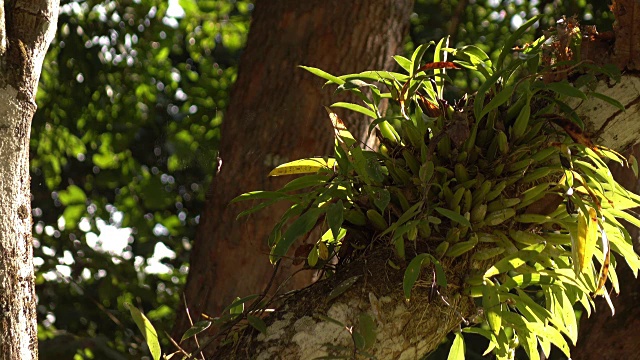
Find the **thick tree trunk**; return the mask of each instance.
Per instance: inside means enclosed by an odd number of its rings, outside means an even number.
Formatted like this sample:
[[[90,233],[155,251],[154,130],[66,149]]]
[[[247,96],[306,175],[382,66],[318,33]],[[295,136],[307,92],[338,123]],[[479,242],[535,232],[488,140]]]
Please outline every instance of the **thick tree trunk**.
[[[31,120],[36,109],[35,94],[45,53],[54,35],[58,14],[59,1],[0,0],[0,360],[37,359],[36,300],[35,296],[31,228],[30,185],[28,155]]]
[[[268,258],[267,237],[283,208],[257,213],[237,221],[236,216],[251,204],[228,204],[231,199],[247,191],[277,188],[290,179],[268,179],[266,174],[277,165],[286,161],[308,156],[332,154],[333,132],[323,107],[338,100],[329,96],[330,92],[322,89],[322,80],[296,66],[303,65],[317,67],[334,74],[351,73],[368,69],[390,69],[394,67],[392,56],[400,51],[414,0],[388,0],[373,2],[366,0],[341,1],[335,0],[278,1],[257,1],[246,50],[240,63],[239,74],[222,127],[223,136],[220,151],[222,165],[212,184],[192,253],[190,270],[185,290],[188,307],[195,322],[203,312],[214,317],[236,297],[261,292],[273,270]],[[356,116],[346,116],[354,133],[365,134],[368,124]],[[174,335],[179,335],[190,326],[184,311],[179,311]],[[303,273],[288,282],[289,289],[310,283],[311,274]],[[290,261],[283,264],[277,283],[281,282],[295,270]],[[353,125],[358,121],[359,132]]]

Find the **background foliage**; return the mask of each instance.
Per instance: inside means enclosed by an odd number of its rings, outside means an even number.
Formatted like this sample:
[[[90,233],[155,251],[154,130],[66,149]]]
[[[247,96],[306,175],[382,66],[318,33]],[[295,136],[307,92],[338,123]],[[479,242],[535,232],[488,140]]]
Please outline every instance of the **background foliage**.
[[[237,70],[237,63],[247,36],[252,4],[248,1],[163,1],[159,0],[117,1],[63,1],[57,38],[51,47],[44,67],[37,100],[39,107],[32,128],[31,163],[39,322],[42,358],[119,358],[140,358],[138,333],[123,304],[129,302],[141,307],[159,329],[169,331],[188,268],[188,253],[208,185],[217,167],[216,149],[220,137],[219,128]],[[546,14],[538,31],[552,24],[555,16],[576,14],[585,23],[596,23],[601,30],[612,27],[605,2],[495,1],[453,1],[443,5],[436,1],[417,0],[406,47],[408,54],[417,45],[452,34],[451,45],[476,44],[486,51],[495,49],[522,21],[538,13]],[[466,90],[478,87],[474,76],[454,78],[456,87]]]

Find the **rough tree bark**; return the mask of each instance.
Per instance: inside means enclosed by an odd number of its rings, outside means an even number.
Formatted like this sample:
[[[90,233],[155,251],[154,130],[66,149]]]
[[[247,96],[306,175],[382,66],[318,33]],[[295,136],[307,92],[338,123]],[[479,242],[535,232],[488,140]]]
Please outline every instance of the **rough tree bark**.
[[[266,174],[278,164],[304,156],[330,154],[333,146],[333,132],[323,107],[337,101],[322,89],[322,80],[296,66],[303,65],[317,67],[334,74],[351,73],[373,68],[389,69],[394,67],[392,56],[399,52],[407,27],[414,0],[388,0],[373,2],[366,0],[341,1],[333,0],[281,1],[257,1],[246,49],[240,64],[238,77],[222,127],[223,138],[220,147],[221,167],[212,184],[193,248],[189,274],[184,292],[191,315],[197,320],[202,312],[214,317],[236,297],[260,292],[270,277],[273,269],[268,260],[266,242],[268,235],[282,208],[257,213],[235,222],[236,216],[251,204],[229,204],[229,200],[242,193],[258,189],[275,189],[284,184],[280,179],[267,179]],[[180,309],[173,335],[180,336],[189,326],[185,311]],[[367,131],[367,124],[356,116],[345,116],[359,135]],[[288,283],[289,288],[308,284],[312,274],[303,273]],[[279,282],[291,274],[294,269],[289,261],[281,267]]]
[[[28,157],[31,120],[36,110],[35,95],[45,53],[55,33],[59,4],[59,0],[0,0],[0,358],[4,360],[37,359],[37,347],[36,304],[32,255],[30,187]]]

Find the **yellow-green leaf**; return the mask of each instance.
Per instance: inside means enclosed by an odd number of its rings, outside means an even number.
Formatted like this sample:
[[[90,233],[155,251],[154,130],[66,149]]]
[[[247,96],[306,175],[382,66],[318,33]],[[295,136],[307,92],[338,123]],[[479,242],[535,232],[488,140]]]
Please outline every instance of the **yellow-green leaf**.
[[[578,274],[589,269],[590,267],[598,235],[597,215],[595,208],[588,208],[588,212],[586,215],[580,208],[578,215],[578,224],[576,234],[572,238],[572,256],[574,263],[574,271]]]
[[[268,175],[271,176],[277,176],[290,175],[303,174],[316,173],[322,169],[331,169],[336,164],[336,160],[332,158],[324,159],[326,158],[310,158],[306,159],[302,159],[293,161],[280,165],[271,171]]]
[[[128,303],[124,303],[124,306],[129,310],[134,321],[146,340],[147,345],[154,360],[159,360],[161,356],[161,348],[158,339],[157,333],[155,329],[151,323],[143,313],[139,309],[132,305]]]
[[[465,360],[465,345],[463,337],[460,332],[456,332],[454,340],[449,352],[447,360]]]
[[[500,302],[496,287],[488,284],[483,287],[482,307],[483,306],[485,315],[490,327],[494,334],[498,335],[500,331],[502,322],[502,318],[499,313],[501,309]]]

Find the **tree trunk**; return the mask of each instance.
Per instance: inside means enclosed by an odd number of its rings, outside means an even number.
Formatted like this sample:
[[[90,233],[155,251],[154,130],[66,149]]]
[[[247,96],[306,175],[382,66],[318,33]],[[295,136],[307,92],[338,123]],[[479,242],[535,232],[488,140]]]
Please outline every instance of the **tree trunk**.
[[[36,300],[35,296],[31,228],[30,184],[28,156],[31,121],[36,109],[35,95],[45,53],[54,35],[58,15],[59,1],[55,0],[0,0],[0,312],[0,358],[4,360],[23,359],[37,359]]]
[[[285,209],[281,206],[268,212],[258,212],[236,222],[235,217],[251,204],[228,204],[231,199],[247,191],[278,188],[290,179],[267,178],[267,173],[280,163],[302,157],[331,155],[333,147],[333,131],[323,106],[338,101],[322,88],[322,80],[296,66],[301,65],[313,66],[338,75],[372,69],[392,69],[394,64],[392,56],[399,52],[407,27],[414,0],[388,0],[373,2],[366,0],[340,1],[335,0],[277,1],[257,1],[246,50],[240,63],[239,74],[222,127],[223,138],[220,147],[221,167],[212,184],[199,227],[191,257],[191,267],[184,292],[189,310],[195,322],[202,312],[214,317],[236,297],[261,292],[274,270],[268,259],[267,238],[280,213]],[[369,124],[352,114],[345,116],[353,133],[365,134]],[[190,326],[183,308],[179,311],[174,334],[179,336]],[[287,282],[287,289],[310,283],[311,274],[304,273]],[[288,261],[282,265],[276,283],[280,283],[294,272],[295,267]]]

